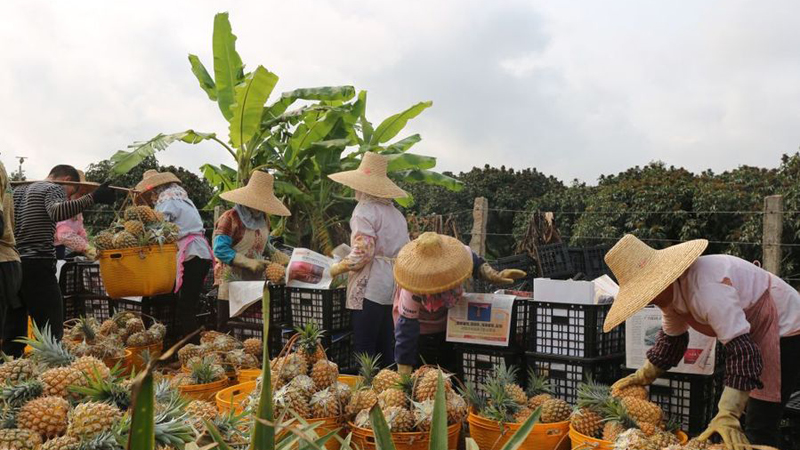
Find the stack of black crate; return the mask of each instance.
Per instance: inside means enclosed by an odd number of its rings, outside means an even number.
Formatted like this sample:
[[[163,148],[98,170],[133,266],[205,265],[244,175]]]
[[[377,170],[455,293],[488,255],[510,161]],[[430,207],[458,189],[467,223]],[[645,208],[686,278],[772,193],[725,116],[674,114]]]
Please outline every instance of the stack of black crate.
[[[90,262],[78,261],[68,261],[61,267],[59,279],[59,286],[62,294],[64,310],[64,321],[85,317],[92,317],[100,321],[110,318],[113,313],[110,299],[106,293],[100,273],[98,264]]]
[[[269,284],[269,335],[265,343],[268,347],[269,353],[271,358],[277,357],[283,347],[282,336],[284,329],[290,328],[292,323],[291,309],[288,300],[288,288],[283,285],[277,285]],[[242,341],[251,338],[263,339],[264,332],[263,309],[262,301],[258,301],[245,309],[242,313],[235,317],[229,318],[225,327],[228,332],[236,338]],[[227,312],[229,305],[227,301],[219,301],[218,306],[223,312]]]

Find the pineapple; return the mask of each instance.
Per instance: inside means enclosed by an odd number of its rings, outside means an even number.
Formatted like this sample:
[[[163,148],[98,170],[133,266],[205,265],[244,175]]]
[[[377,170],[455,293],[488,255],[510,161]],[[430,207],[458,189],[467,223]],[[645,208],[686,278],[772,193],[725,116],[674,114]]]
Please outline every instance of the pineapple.
[[[311,414],[311,418],[321,418],[336,417],[341,414],[341,407],[338,396],[328,388],[326,388],[312,395],[310,400]]]
[[[137,247],[139,243],[139,241],[136,236],[126,231],[120,231],[113,237],[112,245],[114,249],[121,249]]]
[[[604,424],[602,432],[602,439],[606,441],[614,442],[620,434],[624,432],[627,429],[620,422],[614,421],[609,421]]]
[[[71,365],[73,369],[77,370],[86,376],[92,379],[104,379],[111,376],[111,372],[102,360],[91,356],[84,356],[75,360]]]
[[[434,400],[425,400],[421,402],[413,402],[414,412],[415,424],[419,431],[430,431],[432,423],[434,406]]]
[[[218,416],[217,408],[215,404],[207,401],[198,400],[194,400],[187,405],[185,410],[189,418],[193,421],[195,426],[199,428],[203,426],[203,421],[205,420],[210,422],[215,420]]]
[[[145,226],[143,222],[138,220],[129,220],[124,222],[123,226],[125,230],[132,235],[138,237],[143,236],[145,231]]]
[[[19,428],[30,430],[39,434],[44,439],[50,439],[58,436],[64,433],[67,429],[68,421],[69,403],[62,397],[49,396],[50,397],[42,397],[32,400],[24,405],[17,414],[17,423]]]
[[[87,383],[87,378],[78,370],[72,367],[57,367],[43,372],[41,378],[44,385],[44,395],[51,396],[57,396],[68,399],[79,399],[78,395],[70,391],[70,386],[84,387]]]
[[[379,394],[388,389],[396,386],[400,381],[401,377],[399,373],[395,371],[388,369],[383,369],[374,377],[373,384],[373,389]]]
[[[621,398],[632,397],[637,398],[643,400],[647,400],[649,396],[647,389],[643,386],[636,385],[632,385],[623,388],[611,387],[610,395],[616,398]]]
[[[563,400],[554,398],[544,402],[541,407],[541,423],[551,423],[562,422],[568,420],[572,410],[568,403]]]
[[[513,366],[506,366],[504,360],[496,370],[495,376],[499,378],[504,385],[509,397],[516,403],[519,405],[526,405],[528,402],[528,398],[524,391],[517,383],[517,368]]]
[[[156,322],[152,325],[148,331],[150,333],[154,336],[156,336],[155,342],[162,341],[166,336],[167,332],[167,328],[164,324]]]
[[[0,384],[15,384],[35,377],[37,372],[36,364],[30,359],[13,359],[15,360],[8,361],[0,365]]]
[[[196,385],[205,384],[209,384],[220,380],[225,377],[225,372],[223,368],[215,362],[214,358],[207,356],[198,361],[192,361],[190,364],[190,376],[192,383]]]
[[[552,398],[552,387],[546,377],[538,374],[537,375],[531,366],[528,370],[528,375],[529,385],[526,393],[529,398],[527,404],[528,408],[535,410],[541,406],[546,401]]]
[[[125,322],[125,328],[128,333],[132,334],[145,331],[145,326],[141,318],[131,318]]]
[[[80,446],[81,442],[77,437],[71,436],[61,436],[47,441],[41,446],[41,450],[80,450]]]
[[[279,264],[273,262],[268,265],[265,270],[265,274],[266,278],[270,283],[278,285],[283,284],[285,279],[286,271],[285,267]]]
[[[346,413],[351,416],[356,414],[363,410],[370,410],[377,402],[377,396],[371,388],[363,386],[352,392],[350,400],[346,408]]]
[[[649,436],[651,442],[655,444],[658,449],[662,449],[667,447],[671,445],[679,444],[679,440],[675,434],[665,431],[661,430],[657,430],[653,435]]]
[[[656,445],[647,438],[641,430],[635,429],[630,429],[620,434],[614,442],[614,450],[661,450]]]
[[[408,410],[401,407],[393,406],[387,408],[383,411],[385,418],[391,432],[402,433],[413,431],[415,424],[415,416]]]
[[[655,425],[660,425],[663,419],[663,413],[659,406],[649,401],[640,399],[633,397],[626,397],[621,399],[621,402],[633,420],[638,424],[648,423]]]
[[[602,439],[608,441],[614,442],[619,435],[626,430],[632,428],[637,428],[637,425],[620,399],[608,397],[604,403],[598,407],[598,412],[604,416],[606,421],[602,433]]]
[[[438,383],[438,378],[440,371],[439,369],[427,371],[418,382],[415,389],[414,395],[416,402],[423,402],[427,400],[432,400],[435,396]],[[444,385],[446,393],[448,392],[452,392],[452,386],[448,376],[442,373],[444,380]]]
[[[119,331],[119,327],[113,320],[109,319],[103,322],[100,326],[98,332],[99,336],[109,336],[115,334]]]
[[[125,344],[129,347],[144,347],[149,345],[149,340],[147,334],[144,332],[133,332],[127,339]]]
[[[29,430],[15,429],[2,429],[0,432],[0,449],[6,450],[39,450],[42,443],[42,439],[38,433]]]
[[[204,349],[200,346],[193,344],[187,344],[178,351],[178,357],[180,362],[182,366],[188,367],[189,361],[197,357],[201,357],[203,353]]]
[[[332,387],[338,398],[341,405],[345,405],[349,404],[351,396],[351,391],[350,386],[346,384],[341,382],[337,382],[334,387]]]
[[[38,397],[44,392],[44,386],[40,380],[34,378],[29,380],[24,381],[14,384],[8,384],[0,389],[0,399],[12,408],[17,408]]]
[[[319,359],[313,366],[311,373],[311,377],[313,380],[317,390],[320,390],[328,388],[337,382],[339,374],[338,369],[338,365],[326,359]]]
[[[250,354],[246,353],[241,349],[239,350],[235,350],[225,355],[226,362],[231,365],[237,368],[259,368],[260,366],[257,358]]]
[[[308,372],[308,367],[306,359],[299,353],[293,353],[288,355],[281,360],[277,364],[276,370],[282,380],[288,382],[300,375],[306,375]]]
[[[402,390],[395,388],[389,388],[377,395],[378,403],[382,409],[390,407],[397,407],[404,408],[408,406],[408,399],[406,395]]]
[[[521,408],[517,410],[513,417],[515,423],[521,423],[528,419],[533,412],[534,411],[526,406],[522,406]]]
[[[256,338],[249,338],[244,341],[243,346],[244,352],[251,355],[255,356],[257,358],[261,358],[263,351],[263,340]]]
[[[225,334],[217,331],[209,330],[211,331],[205,331],[201,333],[201,337],[200,339],[201,345],[208,346],[214,343],[217,337],[226,336]]]
[[[67,435],[78,437],[84,439],[90,439],[102,433],[110,431],[115,423],[121,418],[122,412],[115,406],[106,403],[92,402],[78,404],[71,412],[69,425],[67,431]]]
[[[284,253],[274,248],[270,255],[270,260],[275,263],[279,264],[285,267],[290,263],[290,257]]]
[[[308,418],[310,415],[308,400],[305,393],[294,387],[287,385],[277,390],[274,394],[274,401],[276,409],[286,411],[284,410],[289,410],[293,411],[303,418]]]
[[[132,206],[125,209],[124,216],[125,221],[137,220],[147,223],[152,223],[157,221],[157,215],[155,211],[150,207],[145,205],[139,206]]]
[[[223,353],[227,353],[235,350],[241,347],[241,343],[234,338],[228,335],[223,335],[217,337],[212,344],[211,348],[215,351]]]
[[[587,408],[580,408],[571,415],[570,422],[572,426],[577,432],[590,437],[597,438],[603,428],[603,417],[599,414],[591,409]]]
[[[366,429],[371,429],[371,425],[370,412],[367,410],[361,410],[356,416],[354,420],[355,427]]]
[[[446,410],[448,418],[448,424],[453,424],[461,422],[468,416],[468,409],[467,404],[463,397],[453,392],[447,394],[446,399]]]
[[[103,230],[96,235],[94,239],[95,245],[98,250],[108,250],[113,248],[113,242],[114,236],[111,232],[107,230]]]
[[[301,328],[299,327],[295,329],[299,334],[297,353],[302,356],[309,366],[313,366],[318,361],[326,358],[324,351],[320,344],[320,340],[324,333],[314,321]]]
[[[309,400],[313,394],[313,393],[317,391],[315,383],[312,378],[306,375],[300,375],[291,380],[287,385],[297,390],[305,396],[306,400]]]

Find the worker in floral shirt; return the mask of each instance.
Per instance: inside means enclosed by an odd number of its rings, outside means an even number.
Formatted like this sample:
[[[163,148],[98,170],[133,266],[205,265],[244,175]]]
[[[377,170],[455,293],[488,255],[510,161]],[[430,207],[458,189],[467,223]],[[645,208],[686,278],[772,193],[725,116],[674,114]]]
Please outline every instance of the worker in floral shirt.
[[[68,255],[83,255],[92,260],[96,259],[97,255],[97,249],[89,242],[84,225],[84,221],[82,213],[74,217],[57,223],[56,228],[54,245],[56,246],[57,258],[63,259]],[[87,182],[83,171],[77,170],[80,182],[85,184],[78,187],[69,199],[74,200],[90,192],[100,184],[96,183]]]
[[[700,256],[709,244],[706,240],[696,240],[656,251],[631,235],[626,235],[605,255],[605,261],[619,281],[620,289],[605,321],[604,331],[608,332],[649,304],[657,305],[663,312],[662,328],[655,344],[648,352],[645,364],[633,374],[617,382],[614,386],[647,385],[681,361],[688,346],[690,327],[701,333],[718,339],[725,347],[725,385],[719,404],[719,411],[699,438],[704,441],[717,434],[731,447],[748,448],[750,443],[777,447],[780,440],[779,425],[784,407],[795,387],[800,373],[800,294],[778,277],[742,259],[727,255]],[[746,409],[745,430],[739,422]]]
[[[409,241],[407,223],[404,216],[393,204],[392,200],[408,195],[386,176],[388,159],[384,156],[369,152],[365,153],[358,169],[330,175],[331,179],[353,189],[358,202],[351,217],[351,253],[331,268],[331,275],[335,277],[349,271],[346,307],[352,311],[352,320],[355,339],[354,352],[381,356],[380,363],[384,366],[392,364],[394,345],[392,311],[392,294],[395,286],[392,274],[393,260],[402,247]]]

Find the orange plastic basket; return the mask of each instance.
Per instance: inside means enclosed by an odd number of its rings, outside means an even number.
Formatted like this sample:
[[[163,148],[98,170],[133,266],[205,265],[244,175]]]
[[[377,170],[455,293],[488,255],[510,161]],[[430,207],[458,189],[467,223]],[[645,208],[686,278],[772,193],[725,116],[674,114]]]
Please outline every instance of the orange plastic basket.
[[[593,438],[577,432],[571,425],[569,428],[569,436],[572,444],[571,445],[572,450],[613,450],[614,446],[614,442]],[[681,444],[688,442],[688,436],[682,431],[677,431],[676,434]]]
[[[28,316],[28,322],[27,331],[28,329],[27,335],[29,339],[33,339],[34,338],[33,331],[33,327],[32,320],[30,316]],[[27,345],[24,349],[24,353],[27,354],[31,352],[33,350],[31,346]]]
[[[126,373],[130,374],[133,369],[138,373],[144,368],[144,362],[141,355],[146,351],[149,351],[151,359],[159,357],[163,349],[163,343],[159,342],[151,345],[139,347],[128,347],[127,349],[130,353],[125,360]]]
[[[216,394],[227,387],[229,382],[227,377],[217,381],[205,384],[179,386],[178,389],[180,393],[189,398],[196,400],[214,401]]]
[[[357,383],[361,378],[360,376],[350,375],[339,375],[338,380],[338,381],[343,383],[349,386],[351,389],[354,388]]]
[[[255,381],[261,375],[262,371],[259,369],[240,369],[238,373],[238,383],[246,383],[251,381]]]
[[[219,413],[226,414],[233,410],[237,413],[239,413],[243,411],[248,396],[252,393],[256,386],[256,381],[250,381],[223,389],[216,393],[215,400]]]
[[[482,417],[471,412],[468,417],[470,435],[476,442],[481,450],[490,450],[502,448],[522,425],[521,423],[508,423],[502,424]],[[536,423],[531,432],[523,443],[521,448],[533,450],[568,450],[570,447],[568,435],[570,428],[569,421],[553,423]]]
[[[106,358],[102,360],[108,368],[112,369],[119,364],[119,368],[124,369],[126,366],[128,361],[132,355],[132,351],[129,349],[125,349],[123,357],[119,358]]]
[[[110,297],[115,298],[134,296],[152,296],[171,292],[175,284],[176,270],[177,246],[173,244],[166,244],[115,250],[102,250],[99,260],[100,271],[106,291]]]
[[[428,450],[429,444],[430,433],[426,432],[412,432],[408,433],[392,433],[392,439],[397,450]],[[352,442],[356,448],[363,450],[376,450],[377,446],[374,434],[372,430],[357,427],[350,422],[349,426],[352,431]],[[457,450],[461,428],[461,422],[448,426],[448,450]]]

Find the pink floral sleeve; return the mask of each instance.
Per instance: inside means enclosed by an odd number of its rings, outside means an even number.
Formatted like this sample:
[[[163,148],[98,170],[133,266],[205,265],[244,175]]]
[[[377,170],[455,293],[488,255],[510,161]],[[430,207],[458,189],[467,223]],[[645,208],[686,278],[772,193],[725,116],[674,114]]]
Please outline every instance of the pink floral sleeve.
[[[70,230],[65,230],[67,231],[60,232],[58,236],[60,243],[70,250],[77,253],[82,253],[86,251],[89,245],[87,239],[80,235],[74,231]]]
[[[368,264],[374,258],[375,248],[375,238],[367,235],[359,234],[352,239],[352,249],[348,256],[343,259],[342,261],[347,267],[349,271],[356,271],[360,270]]]

